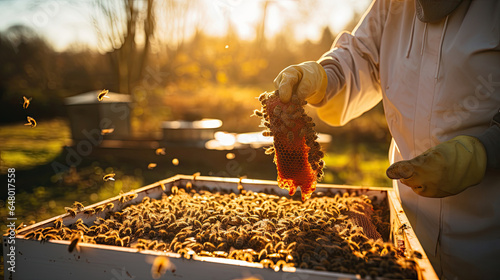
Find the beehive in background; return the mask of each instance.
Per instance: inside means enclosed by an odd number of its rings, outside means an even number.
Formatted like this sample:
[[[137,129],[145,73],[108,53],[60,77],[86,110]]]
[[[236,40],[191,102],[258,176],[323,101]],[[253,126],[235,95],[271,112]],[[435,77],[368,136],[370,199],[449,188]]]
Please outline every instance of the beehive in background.
[[[101,102],[96,98],[101,90],[96,90],[65,98],[64,102],[66,106],[70,122],[72,137],[74,141],[82,140],[99,139],[99,134],[102,129],[114,129],[112,133],[105,135],[105,139],[127,140],[130,136],[130,109],[131,99],[130,95],[110,92],[106,95],[110,98],[103,98]]]

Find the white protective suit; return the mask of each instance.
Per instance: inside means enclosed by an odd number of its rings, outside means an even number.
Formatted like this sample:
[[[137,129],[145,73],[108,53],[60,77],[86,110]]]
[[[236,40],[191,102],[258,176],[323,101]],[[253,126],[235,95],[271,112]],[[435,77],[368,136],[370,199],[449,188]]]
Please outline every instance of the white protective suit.
[[[390,150],[390,163],[410,159],[438,144],[459,135],[479,135],[488,128],[490,121],[500,107],[500,0],[465,0],[447,18],[435,23],[424,23],[415,17],[415,4],[413,0],[375,0],[353,33],[341,33],[334,43],[332,50],[326,53],[320,61],[327,73],[328,83],[326,98],[319,104],[318,115],[330,125],[342,125],[370,109],[382,99],[388,124],[393,140]],[[437,273],[443,279],[500,279],[500,173],[489,170],[480,184],[469,188],[457,195],[444,198],[427,198],[419,196],[406,186],[394,181],[400,199],[414,229]]]

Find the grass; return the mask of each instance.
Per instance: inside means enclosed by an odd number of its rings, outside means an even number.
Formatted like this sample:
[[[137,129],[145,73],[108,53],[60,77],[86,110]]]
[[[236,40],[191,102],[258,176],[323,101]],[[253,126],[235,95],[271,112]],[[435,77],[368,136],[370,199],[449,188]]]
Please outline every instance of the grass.
[[[69,143],[70,139],[70,131],[68,121],[61,119],[56,119],[48,121],[40,121],[34,129],[21,123],[2,126],[0,130],[0,142],[2,146],[0,153],[1,158],[0,173],[5,174],[7,168],[14,168],[17,170],[25,170],[48,163],[57,157],[61,152],[63,146]]]

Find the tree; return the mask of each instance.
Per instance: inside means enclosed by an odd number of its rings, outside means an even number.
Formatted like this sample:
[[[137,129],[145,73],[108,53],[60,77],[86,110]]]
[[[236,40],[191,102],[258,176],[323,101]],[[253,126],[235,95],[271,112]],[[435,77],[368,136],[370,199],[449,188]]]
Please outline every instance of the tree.
[[[96,12],[93,17],[93,21],[95,29],[98,34],[100,50],[109,50],[108,55],[110,63],[115,72],[118,83],[117,91],[127,93],[132,93],[132,88],[141,78],[147,64],[147,60],[153,34],[155,30],[155,24],[153,4],[153,0],[137,1],[132,0],[110,1],[101,1],[95,0],[94,5]]]

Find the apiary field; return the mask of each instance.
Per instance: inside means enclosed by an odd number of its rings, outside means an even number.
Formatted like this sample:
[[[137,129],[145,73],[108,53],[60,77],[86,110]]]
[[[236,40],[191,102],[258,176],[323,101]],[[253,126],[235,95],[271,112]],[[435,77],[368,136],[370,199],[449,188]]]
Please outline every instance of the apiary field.
[[[68,213],[19,230],[16,237],[17,267],[12,279],[36,279],[42,273],[51,279],[87,279],[91,277],[98,279],[148,279],[161,277],[167,279],[235,279],[253,276],[259,278],[286,279],[295,275],[309,279],[357,279],[361,278],[394,279],[437,279],[404,214],[392,191],[384,189],[326,185],[320,185],[311,198],[302,203],[299,194],[292,198],[276,186],[276,182],[226,178],[199,177],[179,175],[87,207],[76,204],[66,209]]]

